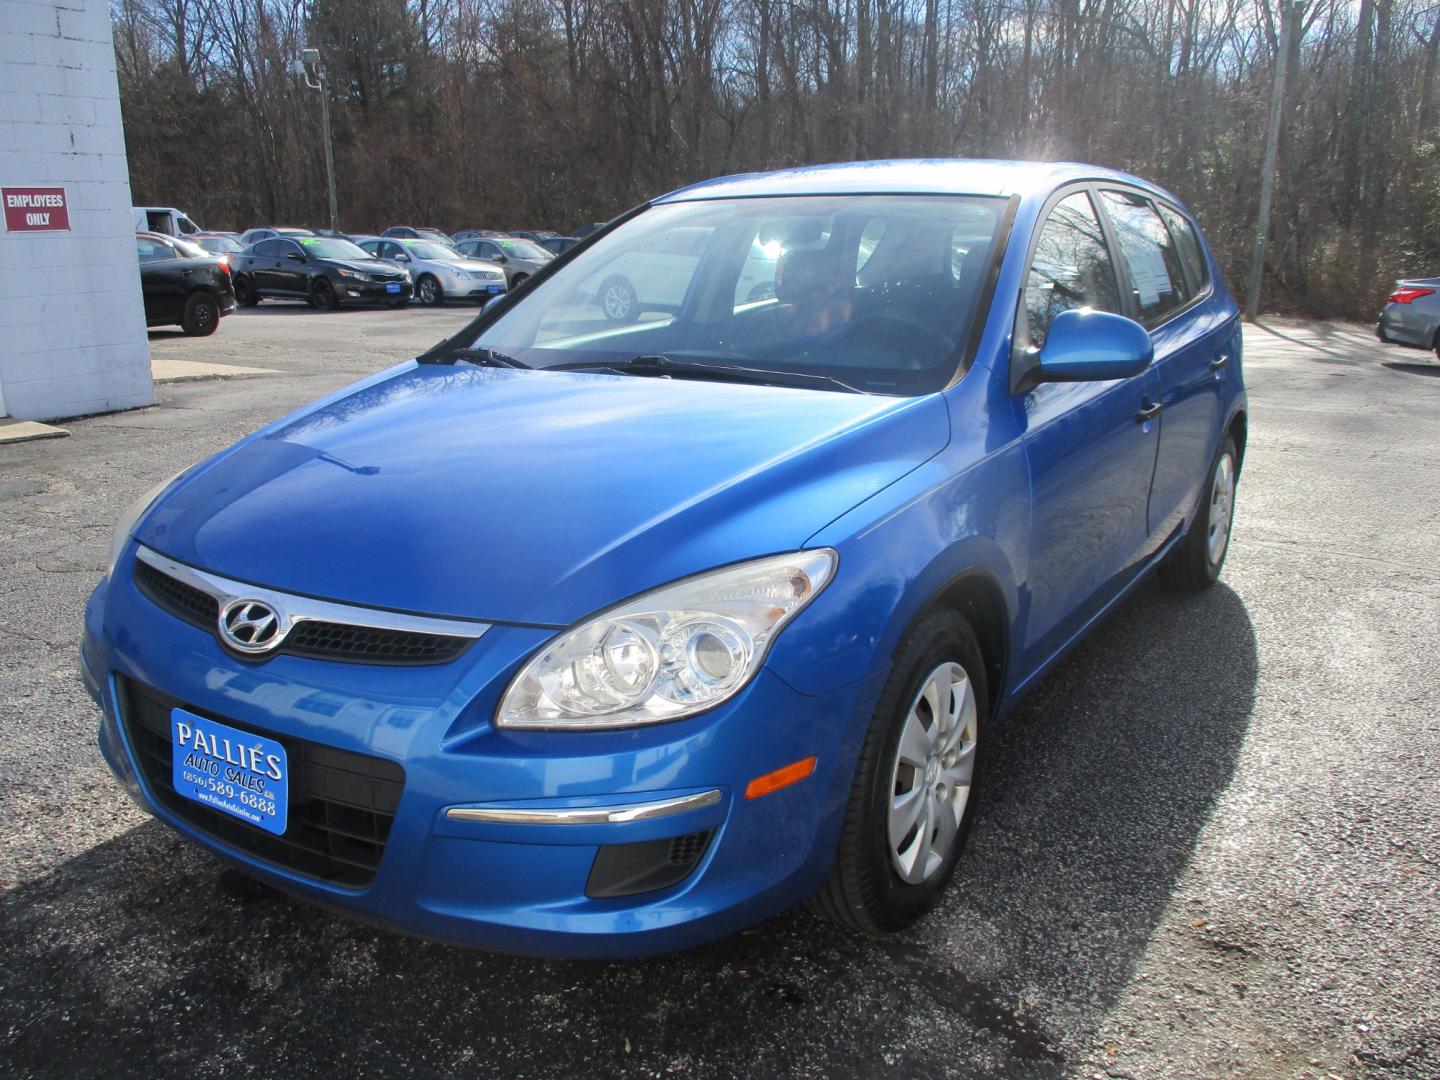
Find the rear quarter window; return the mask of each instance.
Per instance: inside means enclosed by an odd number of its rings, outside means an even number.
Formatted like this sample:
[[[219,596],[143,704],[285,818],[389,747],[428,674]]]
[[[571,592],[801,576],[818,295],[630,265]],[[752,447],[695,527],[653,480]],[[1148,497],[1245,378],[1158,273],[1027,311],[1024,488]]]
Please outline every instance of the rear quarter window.
[[[1169,229],[1184,268],[1196,294],[1202,292],[1209,283],[1209,271],[1195,228],[1185,217],[1169,206],[1159,203],[1159,211]]]

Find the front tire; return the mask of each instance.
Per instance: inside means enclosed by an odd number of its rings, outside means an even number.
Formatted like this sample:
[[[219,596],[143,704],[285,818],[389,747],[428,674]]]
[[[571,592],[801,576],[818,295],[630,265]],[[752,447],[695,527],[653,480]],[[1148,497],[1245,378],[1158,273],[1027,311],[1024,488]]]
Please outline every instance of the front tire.
[[[312,307],[321,311],[335,311],[341,303],[334,287],[328,279],[323,277],[317,277],[311,287],[310,302]]]
[[[971,626],[955,612],[943,608],[928,614],[907,633],[897,650],[890,675],[877,703],[855,772],[836,856],[827,883],[810,903],[815,910],[840,926],[879,936],[906,928],[936,906],[963,848],[973,815],[978,739],[989,705],[983,658]]]
[[[187,299],[182,316],[181,325],[185,334],[191,336],[208,336],[214,333],[218,326],[220,318],[220,308],[218,300],[213,294],[203,290],[192,293]]]
[[[438,280],[431,275],[427,274],[421,277],[416,285],[416,295],[423,306],[441,306],[444,301],[444,294],[443,289]]]
[[[1200,591],[1209,587],[1218,579],[1227,554],[1232,528],[1235,496],[1239,467],[1238,447],[1232,434],[1227,434],[1210,469],[1209,477],[1187,535],[1159,568],[1161,580],[1170,587],[1190,591]]]

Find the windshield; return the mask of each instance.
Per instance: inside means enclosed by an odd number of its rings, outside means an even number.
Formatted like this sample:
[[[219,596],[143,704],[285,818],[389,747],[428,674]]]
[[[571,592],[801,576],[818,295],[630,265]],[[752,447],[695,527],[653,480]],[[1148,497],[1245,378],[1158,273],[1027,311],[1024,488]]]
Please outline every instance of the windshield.
[[[369,260],[374,257],[351,241],[331,238],[297,237],[295,239],[311,257],[327,259],[354,260]]]
[[[551,258],[551,254],[543,248],[531,241],[523,239],[510,239],[496,238],[493,242],[506,254],[520,259],[545,261]]]
[[[194,242],[206,250],[213,253],[233,253],[243,250],[242,245],[229,237],[219,236],[197,237]]]
[[[454,249],[436,242],[410,239],[403,239],[398,242],[415,258],[434,261],[460,261],[463,257]]]
[[[694,201],[655,206],[612,232],[545,280],[483,332],[472,344],[536,367],[624,365],[639,357],[664,356],[677,363],[725,364],[792,377],[821,376],[868,393],[911,395],[937,391],[949,383],[962,359],[1006,204],[1003,199],[965,196],[852,196],[846,195]]]

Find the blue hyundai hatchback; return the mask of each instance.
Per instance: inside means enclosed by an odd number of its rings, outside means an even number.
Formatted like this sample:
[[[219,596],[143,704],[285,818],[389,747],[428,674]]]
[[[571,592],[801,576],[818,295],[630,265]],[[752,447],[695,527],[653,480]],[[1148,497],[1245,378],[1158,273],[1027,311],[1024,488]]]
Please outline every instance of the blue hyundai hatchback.
[[[987,728],[1152,567],[1184,589],[1211,585],[1224,563],[1247,427],[1237,311],[1195,223],[1175,198],[1137,178],[1087,165],[901,160],[729,177],[677,191],[625,215],[488,308],[456,338],[272,424],[141,498],[117,527],[110,567],[86,609],[83,675],[102,712],[100,749],[129,794],[172,828],[275,886],[402,930],[504,951],[611,958],[679,949],[732,932],[803,899],[842,924],[874,934],[903,928],[935,905],[964,844]]]

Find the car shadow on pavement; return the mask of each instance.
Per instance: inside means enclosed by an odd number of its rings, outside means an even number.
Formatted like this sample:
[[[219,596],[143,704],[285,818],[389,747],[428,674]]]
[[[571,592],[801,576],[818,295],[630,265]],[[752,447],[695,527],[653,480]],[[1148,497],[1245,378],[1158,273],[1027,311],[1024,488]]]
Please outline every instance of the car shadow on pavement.
[[[0,1056],[15,1074],[86,1076],[250,1075],[583,1076],[651,1074],[872,1076],[884,1069],[914,1076],[1058,1077],[1075,1071],[1158,927],[1183,916],[1169,907],[1202,831],[1230,779],[1249,723],[1257,676],[1256,640],[1243,603],[1224,583],[1199,596],[1169,593],[1150,583],[1123,604],[985,740],[983,792],[968,850],[941,909],[900,937],[879,941],[849,935],[797,908],[732,939],[676,956],[632,963],[555,962],[477,953],[364,927],[271,890],[150,821],[0,898]]]
[[[1384,361],[1381,366],[1393,370],[1409,374],[1422,375],[1432,377],[1440,377],[1440,364],[1434,363]]]

